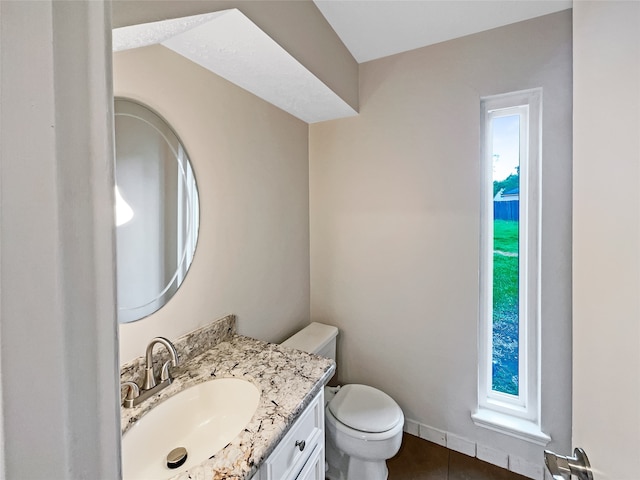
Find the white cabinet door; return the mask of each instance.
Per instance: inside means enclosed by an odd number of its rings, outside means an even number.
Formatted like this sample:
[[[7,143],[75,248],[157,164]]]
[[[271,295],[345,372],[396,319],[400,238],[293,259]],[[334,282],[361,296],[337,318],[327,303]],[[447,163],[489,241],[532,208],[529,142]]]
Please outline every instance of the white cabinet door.
[[[324,450],[322,445],[318,445],[310,457],[302,471],[300,473],[296,480],[325,480]]]
[[[305,478],[313,478],[317,480],[324,480],[324,393],[322,389],[296,421],[272,453],[265,461],[253,479],[258,480],[295,480],[300,477],[301,471],[305,472]],[[308,477],[307,467],[312,458],[315,462],[319,457],[322,469],[320,476]],[[312,467],[311,471],[316,471]]]

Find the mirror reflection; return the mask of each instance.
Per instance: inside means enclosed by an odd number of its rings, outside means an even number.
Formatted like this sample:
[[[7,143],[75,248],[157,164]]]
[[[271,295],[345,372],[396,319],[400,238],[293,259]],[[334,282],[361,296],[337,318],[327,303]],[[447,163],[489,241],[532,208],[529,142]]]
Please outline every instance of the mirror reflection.
[[[175,293],[186,276],[194,255],[197,242],[199,222],[199,204],[196,182],[188,156],[179,138],[166,121],[148,107],[128,99],[116,98],[115,103],[116,188],[117,286],[118,320],[122,323],[132,322],[149,315],[165,305]]]

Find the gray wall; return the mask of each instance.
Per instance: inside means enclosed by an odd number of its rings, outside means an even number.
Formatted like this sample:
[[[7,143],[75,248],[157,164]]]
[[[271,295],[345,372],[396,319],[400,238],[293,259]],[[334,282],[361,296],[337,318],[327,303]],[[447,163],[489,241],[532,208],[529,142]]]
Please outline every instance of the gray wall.
[[[278,341],[309,322],[308,125],[161,46],[153,46],[114,54],[114,94],[139,100],[158,112],[170,123],[181,139],[191,159],[199,191],[201,217],[198,244],[192,265],[182,286],[166,306],[143,320],[120,326],[120,362],[142,355],[148,340],[157,335],[175,338],[230,313],[238,314],[238,326],[241,333],[270,341]]]
[[[337,325],[341,331],[338,355],[338,375],[343,382],[363,382],[379,387],[397,399],[409,419],[502,451],[541,466],[542,448],[476,427],[470,418],[477,401],[477,350],[480,187],[479,146],[480,97],[543,86],[543,122],[542,333],[543,430],[554,438],[550,447],[568,451],[570,445],[571,369],[571,11],[566,11],[360,65],[360,116],[310,125],[311,291],[311,319]]]

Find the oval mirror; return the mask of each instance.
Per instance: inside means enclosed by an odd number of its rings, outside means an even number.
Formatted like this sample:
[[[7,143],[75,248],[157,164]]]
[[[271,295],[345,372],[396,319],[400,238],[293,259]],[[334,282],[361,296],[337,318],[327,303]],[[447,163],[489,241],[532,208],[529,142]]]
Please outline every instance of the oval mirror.
[[[193,259],[197,242],[199,222],[199,204],[196,183],[188,156],[179,138],[166,121],[148,107],[127,99],[117,98],[115,102],[116,195],[117,283],[118,320],[122,323],[132,322],[147,316],[164,306],[175,293],[184,279]]]

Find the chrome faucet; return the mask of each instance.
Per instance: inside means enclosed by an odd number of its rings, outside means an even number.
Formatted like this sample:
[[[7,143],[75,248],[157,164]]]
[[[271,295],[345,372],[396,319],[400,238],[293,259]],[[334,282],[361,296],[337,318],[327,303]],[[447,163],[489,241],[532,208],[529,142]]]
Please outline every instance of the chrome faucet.
[[[120,386],[128,388],[123,404],[124,408],[131,408],[138,405],[143,401],[170,385],[173,380],[170,373],[170,366],[175,367],[179,365],[179,360],[177,352],[174,345],[167,339],[163,337],[156,337],[151,340],[146,349],[146,362],[144,379],[141,387],[132,381],[125,382]],[[156,378],[153,368],[153,347],[158,343],[164,346],[169,352],[170,359],[162,365],[160,375]]]
[[[159,378],[162,384],[163,383],[168,380],[171,384],[171,378],[169,370],[169,365],[175,367],[179,364],[178,355],[174,345],[167,339],[163,337],[154,337],[148,345],[146,349],[146,364],[144,381],[142,387],[143,390],[148,390],[156,387],[156,380],[153,369],[153,364],[152,351],[155,344],[159,343],[166,347],[169,352],[171,359],[163,364]]]

